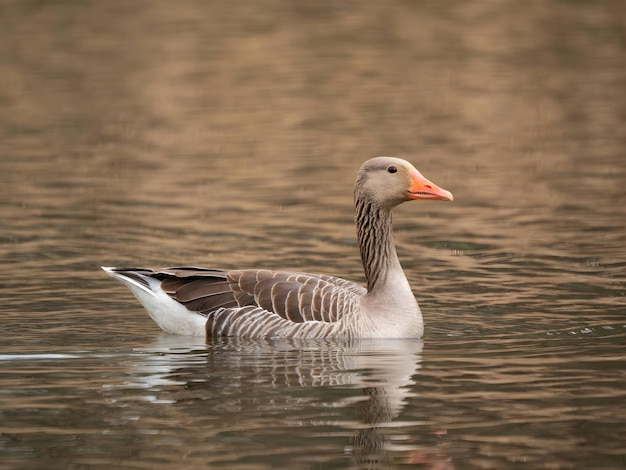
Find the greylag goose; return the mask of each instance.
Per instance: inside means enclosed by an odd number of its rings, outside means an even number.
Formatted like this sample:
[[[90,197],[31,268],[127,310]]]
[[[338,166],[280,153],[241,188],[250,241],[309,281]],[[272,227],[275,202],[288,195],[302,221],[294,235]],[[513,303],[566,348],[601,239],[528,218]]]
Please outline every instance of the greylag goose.
[[[334,337],[355,338],[391,338],[422,337],[423,321],[421,312],[397,256],[392,234],[391,210],[400,203],[412,200],[453,200],[452,194],[429,181],[409,162],[395,157],[378,157],[366,161],[359,170],[354,190],[358,244],[364,268],[367,287],[332,276],[260,269],[227,270],[192,267],[174,267],[156,271],[142,268],[102,267],[108,274],[127,285],[160,328],[169,333],[182,335],[207,336],[318,338]]]

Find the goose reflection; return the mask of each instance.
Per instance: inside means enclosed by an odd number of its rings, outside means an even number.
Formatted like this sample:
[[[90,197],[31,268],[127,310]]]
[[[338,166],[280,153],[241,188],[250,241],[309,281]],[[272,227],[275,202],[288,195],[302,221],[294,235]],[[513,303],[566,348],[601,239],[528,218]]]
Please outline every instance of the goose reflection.
[[[342,449],[361,468],[376,468],[389,461],[390,455],[397,451],[407,454],[423,451],[412,447],[410,443],[388,438],[390,428],[420,424],[404,420],[400,423],[394,423],[413,394],[412,388],[421,369],[422,340],[359,340],[341,341],[284,339],[280,340],[241,340],[232,338],[214,339],[209,344],[186,337],[162,335],[148,347],[141,349],[143,358],[134,379],[144,381],[146,388],[157,392],[147,394],[153,402],[168,403],[208,401],[211,412],[251,419],[248,414],[265,417],[279,415],[281,420],[289,420],[288,426],[331,426],[350,431],[349,444]],[[312,411],[317,416],[312,423],[301,416],[311,416]],[[313,388],[326,388],[314,393],[306,393]]]

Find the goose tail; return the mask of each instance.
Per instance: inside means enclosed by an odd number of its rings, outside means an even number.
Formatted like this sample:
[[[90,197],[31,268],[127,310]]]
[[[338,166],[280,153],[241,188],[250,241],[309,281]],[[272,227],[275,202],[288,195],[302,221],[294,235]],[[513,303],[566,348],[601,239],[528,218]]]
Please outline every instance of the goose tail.
[[[164,331],[171,334],[194,336],[206,336],[206,316],[189,310],[182,304],[176,301],[161,289],[161,280],[154,276],[154,271],[143,268],[132,268],[106,267],[102,266],[103,270],[112,277],[127,286],[146,310],[154,322]]]

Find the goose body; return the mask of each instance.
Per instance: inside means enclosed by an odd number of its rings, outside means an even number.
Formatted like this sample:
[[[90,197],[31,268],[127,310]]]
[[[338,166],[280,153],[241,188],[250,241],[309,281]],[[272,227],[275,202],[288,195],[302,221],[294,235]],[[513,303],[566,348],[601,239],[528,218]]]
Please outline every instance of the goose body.
[[[209,336],[321,338],[328,337],[381,338],[422,337],[423,323],[421,312],[397,257],[392,235],[391,210],[400,203],[416,199],[453,200],[452,194],[427,180],[407,161],[392,157],[379,157],[365,161],[358,174],[355,185],[355,199],[357,235],[368,287],[332,276],[260,269],[224,270],[183,266],[158,270],[131,268],[102,267],[108,274],[127,285],[160,328],[169,333],[198,336]]]

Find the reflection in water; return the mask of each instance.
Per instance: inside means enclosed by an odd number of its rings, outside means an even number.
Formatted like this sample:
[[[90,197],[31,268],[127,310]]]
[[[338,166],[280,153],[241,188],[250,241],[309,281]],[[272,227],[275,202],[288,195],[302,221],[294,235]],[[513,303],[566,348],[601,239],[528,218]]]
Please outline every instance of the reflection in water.
[[[217,341],[206,344],[196,338],[164,336],[135,349],[70,350],[66,353],[3,354],[0,358],[2,387],[0,395],[0,450],[4,461],[21,467],[36,458],[49,468],[130,463],[135,467],[163,469],[182,464],[189,468],[209,467],[240,468],[310,468],[312,461],[322,466],[377,468],[403,463],[421,464],[435,468],[482,468],[487,460],[504,469],[510,462],[526,462],[537,467],[574,468],[576,461],[604,463],[606,468],[619,468],[613,464],[624,457],[624,448],[619,436],[626,418],[621,406],[626,396],[622,386],[624,327],[606,332],[570,331],[543,337],[521,334],[427,338],[424,352],[420,341],[363,341],[340,344],[312,341]]]
[[[133,365],[133,380],[118,386],[127,387],[144,387],[153,391],[144,397],[155,403],[174,403],[182,398],[178,392],[163,393],[162,386],[173,386],[203,392],[207,400],[221,400],[220,408],[241,413],[270,413],[282,410],[310,406],[310,396],[299,389],[322,387],[352,391],[347,396],[342,392],[334,399],[325,399],[322,405],[327,415],[326,424],[351,430],[350,447],[345,448],[360,466],[378,469],[378,464],[387,461],[386,455],[389,448],[385,428],[416,424],[412,422],[393,423],[405,407],[421,365],[421,354],[423,343],[419,340],[353,340],[339,343],[321,340],[240,340],[232,338],[216,339],[206,348],[201,340],[164,334],[150,346],[141,349],[143,361]],[[331,410],[354,409],[354,419],[337,419]],[[198,372],[200,361],[206,361],[204,376],[200,379]],[[250,398],[272,396],[269,402]],[[404,452],[412,446],[404,443]],[[240,393],[245,394],[245,398],[240,400]],[[395,442],[396,451],[401,442]],[[279,390],[280,396],[272,392]]]

